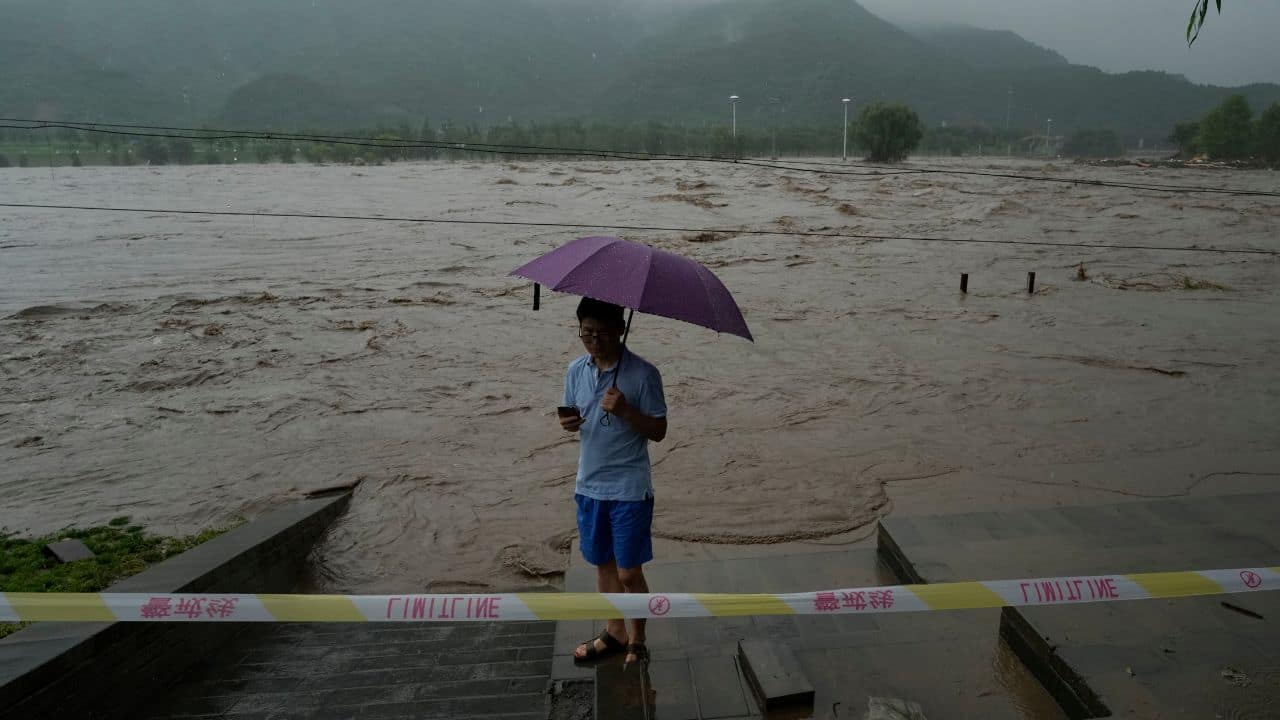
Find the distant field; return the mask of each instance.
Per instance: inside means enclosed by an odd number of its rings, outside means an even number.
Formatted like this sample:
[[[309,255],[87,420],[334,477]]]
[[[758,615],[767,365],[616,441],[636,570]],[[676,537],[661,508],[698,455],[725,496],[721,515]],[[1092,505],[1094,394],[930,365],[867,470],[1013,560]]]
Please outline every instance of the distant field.
[[[69,147],[64,144],[56,144],[51,147],[44,143],[0,143],[0,155],[7,159],[10,166],[19,166],[19,159],[25,154],[30,167],[70,166],[74,164],[73,158],[78,152],[82,165],[110,165],[110,154],[105,146],[95,150],[92,146]]]

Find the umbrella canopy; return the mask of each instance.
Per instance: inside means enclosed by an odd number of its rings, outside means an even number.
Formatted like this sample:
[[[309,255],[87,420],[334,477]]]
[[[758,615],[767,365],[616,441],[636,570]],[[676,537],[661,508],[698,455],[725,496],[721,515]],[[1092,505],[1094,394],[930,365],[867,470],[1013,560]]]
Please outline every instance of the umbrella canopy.
[[[585,237],[571,242],[516,269],[511,274],[543,284],[556,291],[594,298],[645,313],[670,318],[754,340],[736,303],[721,281],[709,270],[694,260],[666,251],[612,237]]]

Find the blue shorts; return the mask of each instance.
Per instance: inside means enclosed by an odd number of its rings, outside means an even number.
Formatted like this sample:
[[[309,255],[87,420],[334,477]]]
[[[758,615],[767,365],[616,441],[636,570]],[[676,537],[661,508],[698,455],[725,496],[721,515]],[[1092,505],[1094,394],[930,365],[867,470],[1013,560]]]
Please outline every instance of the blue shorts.
[[[592,565],[599,566],[615,561],[620,568],[637,568],[653,559],[651,531],[654,502],[652,497],[643,501],[597,500],[575,493],[581,552],[585,560]]]

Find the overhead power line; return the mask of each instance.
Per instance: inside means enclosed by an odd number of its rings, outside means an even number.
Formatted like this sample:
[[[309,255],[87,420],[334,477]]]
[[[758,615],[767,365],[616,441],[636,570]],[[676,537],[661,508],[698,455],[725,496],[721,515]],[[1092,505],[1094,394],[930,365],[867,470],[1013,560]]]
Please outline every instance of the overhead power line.
[[[453,150],[506,155],[529,156],[562,155],[610,160],[651,161],[657,160],[726,163],[771,169],[861,178],[865,179],[904,174],[942,174],[1125,189],[1167,193],[1197,193],[1280,198],[1280,192],[1158,183],[1126,183],[1096,179],[973,170],[939,167],[894,168],[858,163],[821,163],[813,161],[783,161],[787,164],[709,155],[669,154],[619,150],[468,142],[441,140],[388,140],[353,136],[282,133],[267,131],[188,128],[171,126],[115,124],[67,121],[45,121],[17,118],[0,118],[0,123],[25,123],[21,125],[5,124],[0,127],[23,130],[64,129],[115,135],[212,141],[217,140],[284,140],[296,142],[315,142],[377,148]],[[836,169],[850,167],[873,172]]]
[[[231,140],[255,140],[323,143],[327,144],[388,149],[427,149],[508,155],[545,157],[551,155],[625,161],[681,161],[735,164],[797,172],[817,172],[811,168],[730,157],[650,153],[646,151],[637,151],[487,143],[447,140],[414,140],[382,139],[353,136],[282,133],[267,131],[247,131],[116,125],[108,127],[133,129],[103,129],[104,125],[89,123],[28,121],[0,118],[0,128],[25,130],[64,129],[118,136],[214,141]],[[875,178],[922,172],[914,169],[889,169],[872,166],[858,166],[874,169],[874,172],[833,171],[823,173],[868,178]],[[8,122],[33,122],[37,125],[13,125]],[[796,161],[802,165],[811,163]]]
[[[1007,245],[1112,250],[1124,250],[1209,253],[1272,256],[1280,255],[1280,251],[1249,248],[1224,248],[1181,246],[1165,246],[994,239],[905,236],[816,231],[763,230],[735,228],[700,228],[545,221],[444,219],[436,218],[309,213],[267,212],[95,206],[84,205],[17,203],[0,202],[0,207],[38,209],[212,216],[391,222],[428,224],[539,227],[573,229],[594,229],[739,235],[758,235],[953,244]]]

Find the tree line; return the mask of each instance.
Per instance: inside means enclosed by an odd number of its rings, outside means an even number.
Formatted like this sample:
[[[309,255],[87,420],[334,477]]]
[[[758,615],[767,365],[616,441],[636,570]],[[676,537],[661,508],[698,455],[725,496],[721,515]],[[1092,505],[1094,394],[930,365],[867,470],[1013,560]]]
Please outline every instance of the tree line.
[[[418,160],[479,160],[497,157],[474,146],[489,145],[525,147],[528,159],[572,157],[572,153],[554,151],[558,148],[603,152],[646,153],[657,155],[774,158],[839,157],[845,147],[843,124],[787,125],[739,124],[735,132],[729,124],[710,122],[687,123],[586,121],[572,120],[488,126],[426,120],[416,128],[405,124],[357,129],[310,129],[296,134],[354,137],[357,144],[253,138],[206,140],[158,137],[132,137],[58,128],[37,131],[0,129],[0,165],[50,165],[221,164],[254,162],[371,163]],[[1030,130],[981,127],[925,127],[916,113],[901,104],[866,105],[856,117],[851,117],[847,129],[849,156],[896,162],[912,152],[939,155],[1037,155],[1043,153],[1043,137]],[[429,142],[430,147],[395,147]]]
[[[1175,125],[1169,139],[1177,145],[1179,157],[1190,158],[1203,156],[1215,160],[1255,160],[1274,166],[1280,163],[1280,102],[1272,103],[1255,121],[1252,108],[1242,95],[1233,95],[1200,119]]]
[[[574,157],[575,153],[646,153],[656,155],[773,158],[838,157],[846,146],[842,124],[766,126],[740,124],[736,130],[723,123],[616,122],[571,120],[488,126],[444,122],[435,126],[428,119],[415,129],[405,124],[349,130],[314,129],[297,134],[352,137],[354,144],[249,137],[211,140],[157,137],[132,137],[58,128],[37,131],[0,129],[0,167],[42,165],[228,164],[233,163],[380,163],[417,160],[481,160],[501,157],[482,146],[522,148],[520,158],[541,159]],[[905,105],[879,103],[863,107],[847,126],[848,155],[883,162],[899,162],[914,152],[930,155],[1101,158],[1123,156],[1126,147],[1116,132],[1104,129],[1079,129],[1064,137],[1051,137],[1037,129],[945,126],[926,128],[916,113]],[[1176,125],[1169,139],[1177,146],[1179,156],[1234,160],[1256,159],[1272,164],[1280,163],[1280,102],[1274,103],[1255,120],[1244,96],[1232,96],[1200,120]]]

